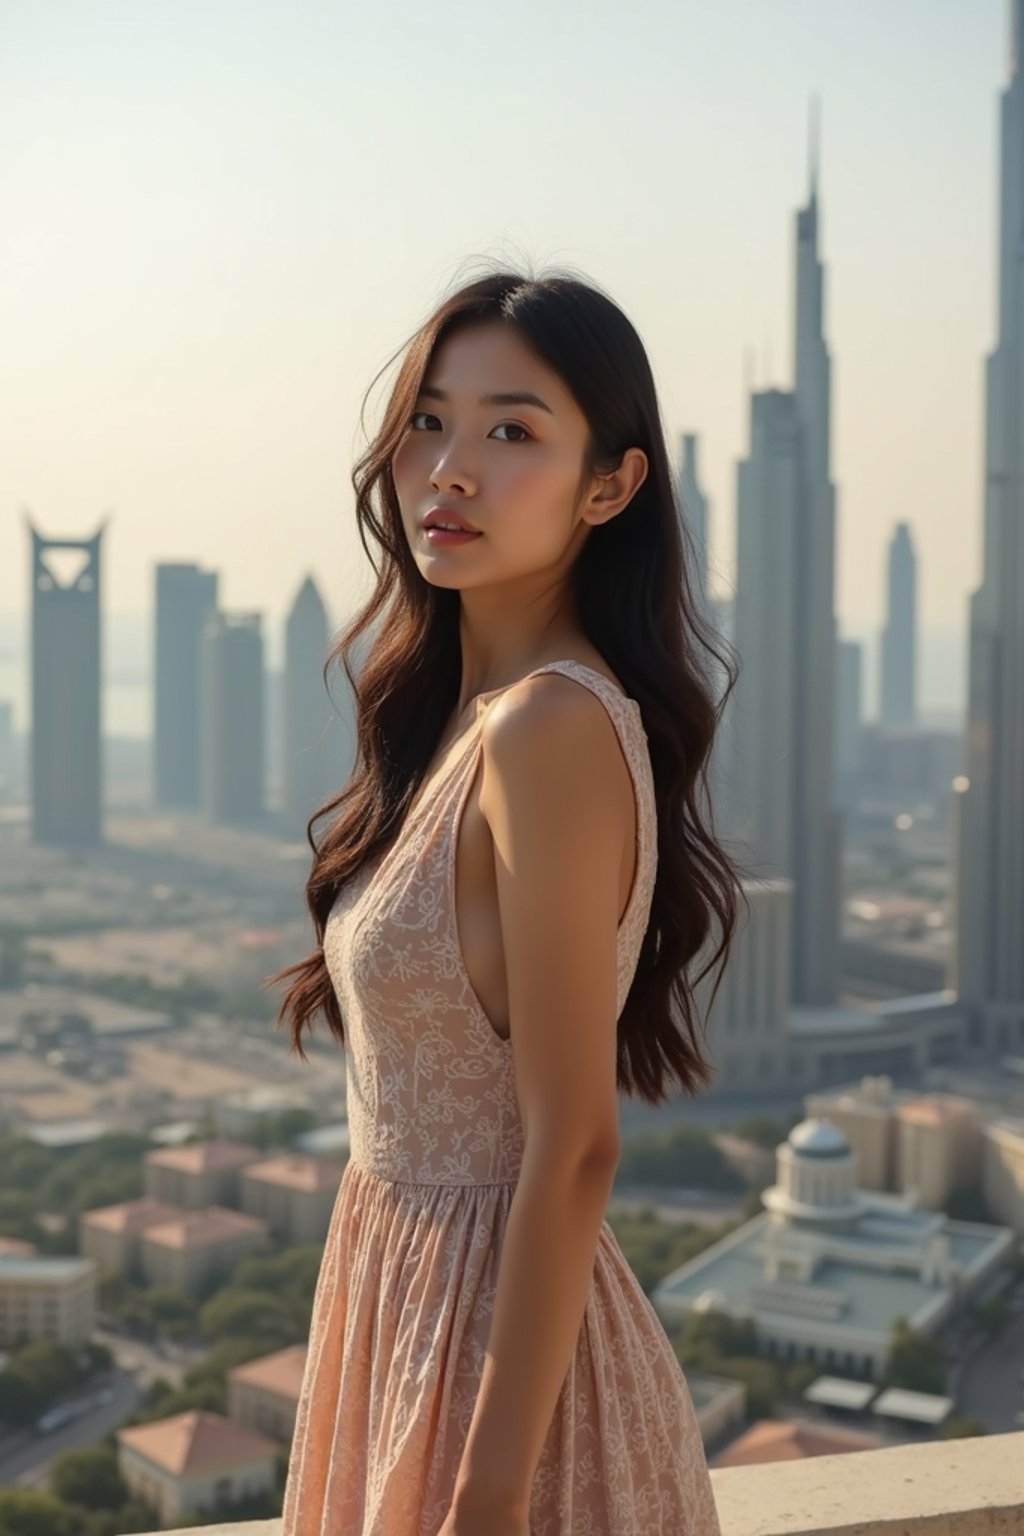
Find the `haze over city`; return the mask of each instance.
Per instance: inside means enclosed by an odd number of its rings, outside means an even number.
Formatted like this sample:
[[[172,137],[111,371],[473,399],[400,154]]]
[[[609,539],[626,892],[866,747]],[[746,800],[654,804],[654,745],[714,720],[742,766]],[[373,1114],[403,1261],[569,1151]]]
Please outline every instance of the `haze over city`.
[[[9,237],[0,261],[3,547],[0,563],[0,687],[24,728],[28,543],[21,508],[51,537],[90,535],[105,515],[106,671],[134,668],[148,645],[155,560],[198,559],[222,570],[226,603],[267,612],[272,663],[284,607],[310,569],[339,621],[369,576],[355,532],[348,472],[362,441],[356,418],[364,389],[436,298],[475,255],[571,265],[607,288],[636,323],[652,358],[669,435],[697,431],[711,511],[712,591],[728,595],[732,578],[736,464],[748,448],[748,388],[792,382],[792,215],[807,190],[810,96],[821,108],[821,246],[826,265],[825,328],[834,361],[834,475],[837,488],[836,606],[842,634],[873,639],[882,617],[885,545],[897,520],[910,521],[920,557],[923,707],[962,706],[967,596],[980,575],[982,359],[993,338],[998,87],[1005,78],[1006,16],[1003,4],[867,0],[827,8],[801,0],[590,8],[587,19],[528,0],[513,12],[467,6],[354,8],[310,0],[300,8],[234,3],[7,3],[0,18],[0,136],[8,147],[2,185]],[[148,708],[111,690],[108,728],[131,735],[148,731]]]

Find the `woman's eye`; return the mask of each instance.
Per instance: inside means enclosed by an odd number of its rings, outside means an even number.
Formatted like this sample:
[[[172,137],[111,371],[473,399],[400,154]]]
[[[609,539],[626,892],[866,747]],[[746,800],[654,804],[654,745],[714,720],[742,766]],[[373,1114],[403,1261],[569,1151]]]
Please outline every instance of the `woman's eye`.
[[[509,441],[518,442],[529,440],[530,434],[522,427],[516,423],[507,422],[499,424],[499,428],[495,428],[496,431],[502,428],[506,428],[516,432],[520,432],[524,434],[522,438],[514,438]]]
[[[503,439],[510,442],[521,442],[530,440],[530,433],[518,423],[505,422],[500,424],[494,430],[506,429],[523,434],[523,437]],[[413,412],[409,421],[410,427],[416,429],[416,417],[427,417],[435,422],[438,418],[431,413],[424,411]]]

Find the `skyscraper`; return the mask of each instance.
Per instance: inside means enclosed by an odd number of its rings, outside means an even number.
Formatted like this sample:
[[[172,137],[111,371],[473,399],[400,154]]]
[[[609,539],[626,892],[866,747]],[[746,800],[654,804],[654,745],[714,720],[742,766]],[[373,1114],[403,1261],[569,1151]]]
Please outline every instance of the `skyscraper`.
[[[857,642],[840,639],[837,643],[836,670],[835,754],[836,758],[836,800],[843,809],[850,805],[863,764],[864,751],[862,679],[862,646]]]
[[[996,343],[985,364],[985,449],[982,583],[970,598],[967,753],[967,786],[958,786],[960,810],[957,985],[959,994],[970,1010],[973,1041],[996,1050],[1024,1047],[1024,433],[1024,140],[1024,0],[1011,0],[1009,80],[1001,96]]]
[[[218,575],[191,564],[163,563],[156,565],[154,680],[153,786],[155,802],[162,807],[198,810],[200,805],[200,682],[202,629],[208,616],[218,605]]]
[[[322,674],[327,655],[329,627],[325,607],[313,578],[306,576],[286,621],[283,691],[283,778],[282,811],[289,829],[303,833],[311,815],[328,796],[331,776],[329,768],[335,734],[327,734],[334,713]]]
[[[202,639],[201,714],[201,799],[203,813],[210,822],[227,825],[245,825],[260,821],[264,813],[264,659],[260,614],[231,614],[217,611],[206,620]]]
[[[698,459],[698,439],[696,434],[688,432],[681,435],[681,456],[678,480],[678,492],[681,509],[693,537],[697,561],[693,584],[695,593],[702,594],[706,612],[710,612],[708,587],[709,509],[708,499],[699,482]]]
[[[881,721],[886,724],[912,725],[917,721],[916,677],[917,583],[916,557],[908,523],[900,522],[889,545],[887,568],[887,614],[881,638],[879,692]]]
[[[32,714],[30,764],[33,841],[61,845],[96,845],[102,841],[101,636],[100,528],[91,539],[47,539],[28,522],[31,537],[32,641]]]
[[[834,787],[836,632],[834,612],[834,538],[835,494],[830,475],[830,359],[823,331],[824,276],[818,250],[817,135],[812,136],[810,201],[796,215],[794,388],[752,392],[749,456],[738,465],[736,599],[734,641],[743,668],[729,707],[733,715],[724,743],[721,774],[727,783],[725,826],[745,844],[736,851],[755,877],[793,881],[791,985],[795,1004],[828,1005],[837,994],[840,885],[840,822]]]

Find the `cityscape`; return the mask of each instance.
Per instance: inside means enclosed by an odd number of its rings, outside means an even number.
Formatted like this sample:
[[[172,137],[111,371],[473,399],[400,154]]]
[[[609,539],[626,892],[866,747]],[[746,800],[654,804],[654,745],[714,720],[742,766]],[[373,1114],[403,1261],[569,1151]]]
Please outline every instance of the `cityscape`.
[[[745,864],[748,913],[715,996],[699,988],[716,1079],[700,1100],[621,1101],[622,1152],[607,1218],[686,1371],[727,1535],[745,1536],[746,1468],[844,1457],[917,1456],[931,1469],[971,1445],[964,1525],[939,1512],[920,1529],[964,1531],[990,1507],[1024,1521],[1024,458],[1024,0],[1007,0],[1007,70],[998,90],[998,202],[993,347],[983,361],[982,577],[963,615],[965,710],[922,708],[922,557],[913,506],[889,529],[873,679],[877,716],[866,713],[868,651],[839,626],[830,278],[844,254],[826,246],[821,102],[809,105],[805,200],[790,212],[791,383],[748,387],[742,403],[747,437],[730,508],[709,495],[701,424],[672,427],[678,506],[699,561],[694,590],[742,663],[710,767],[717,830]],[[349,1146],[344,1053],[319,1024],[301,1061],[275,1026],[277,999],[265,979],[306,952],[310,820],[343,786],[355,760],[355,704],[332,651],[341,623],[332,584],[311,569],[273,614],[224,604],[231,572],[211,567],[204,550],[150,565],[146,735],[134,738],[110,730],[106,564],[120,534],[116,513],[82,535],[41,509],[18,508],[5,549],[23,562],[27,640],[18,695],[0,706],[0,1536],[118,1536],[251,1521],[254,1536],[280,1515],[317,1271]],[[716,592],[709,560],[715,518],[732,520],[735,572],[728,596]],[[879,1494],[878,1532],[923,1511]]]

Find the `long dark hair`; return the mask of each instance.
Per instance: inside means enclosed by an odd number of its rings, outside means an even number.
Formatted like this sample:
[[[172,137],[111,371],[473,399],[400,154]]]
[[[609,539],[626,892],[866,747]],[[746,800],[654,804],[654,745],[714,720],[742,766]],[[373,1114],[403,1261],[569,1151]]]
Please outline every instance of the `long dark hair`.
[[[356,700],[356,762],[346,786],[311,817],[306,832],[313,856],[305,893],[317,942],[309,956],[267,978],[266,987],[288,980],[276,1026],[291,1024],[292,1047],[305,1059],[301,1032],[322,1011],[335,1037],[344,1041],[343,1020],[321,948],[325,924],[340,888],[394,840],[457,703],[461,669],[458,590],[434,587],[423,578],[408,547],[391,469],[435,348],[464,326],[490,321],[508,326],[564,381],[590,425],[581,483],[617,468],[628,446],[642,448],[649,473],[628,505],[606,523],[592,527],[570,574],[582,630],[641,708],[655,782],[658,830],[658,869],[649,920],[635,975],[618,1024],[618,1086],[657,1105],[666,1099],[668,1078],[694,1096],[714,1075],[704,1052],[694,988],[717,963],[712,1003],[724,970],[743,893],[740,871],[715,837],[707,768],[719,721],[739,675],[738,657],[707,620],[690,582],[695,563],[693,540],[675,492],[651,368],[643,344],[624,312],[596,287],[562,271],[536,277],[499,269],[471,281],[447,297],[375,379],[402,358],[379,430],[351,472],[360,537],[377,575],[374,593],[337,639],[324,670],[341,661]],[[719,943],[697,977],[688,970],[712,939],[715,922]],[[372,641],[357,677],[349,663],[357,644],[369,632]],[[326,816],[332,818],[318,840],[313,829]]]

